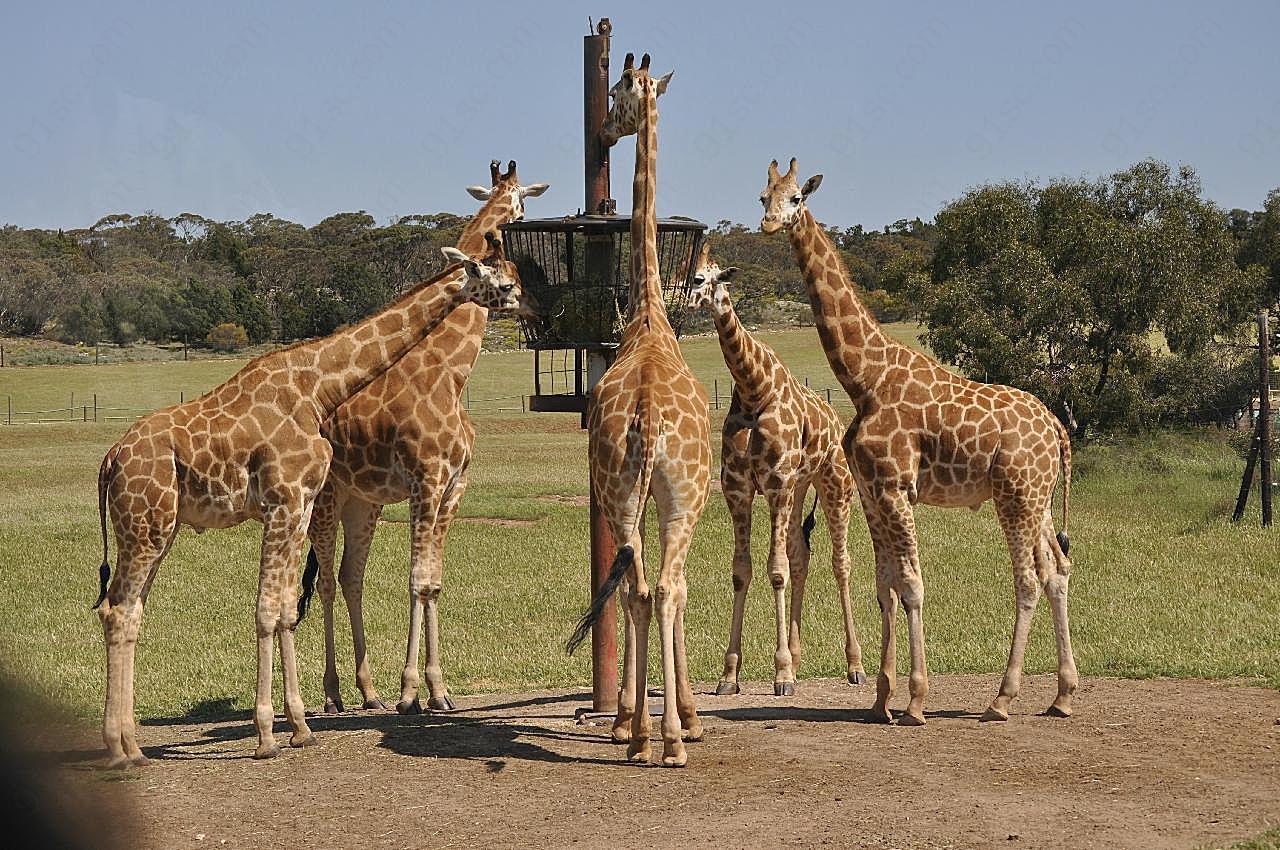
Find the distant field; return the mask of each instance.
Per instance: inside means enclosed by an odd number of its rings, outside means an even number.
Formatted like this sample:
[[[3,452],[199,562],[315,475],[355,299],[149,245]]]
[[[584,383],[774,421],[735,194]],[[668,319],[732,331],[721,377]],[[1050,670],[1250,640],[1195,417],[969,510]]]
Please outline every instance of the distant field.
[[[1242,465],[1216,434],[1161,436],[1094,445],[1077,454],[1072,506],[1072,627],[1083,675],[1244,677],[1280,688],[1280,537],[1257,527],[1256,515],[1237,527],[1227,520]],[[586,495],[586,441],[573,415],[475,413],[479,439],[470,488],[450,537],[441,612],[446,679],[460,693],[580,685],[589,679],[589,653],[567,659],[560,648],[586,602],[587,510],[557,497]],[[100,552],[95,484],[97,465],[125,422],[0,427],[0,605],[7,614],[0,635],[0,667],[76,715],[94,717],[102,710],[104,651],[93,603]],[[147,717],[206,714],[252,706],[254,681],[253,611],[259,526],[197,534],[185,529],[155,581],[138,656],[138,710]],[[979,513],[922,508],[918,512],[928,596],[925,610],[930,670],[991,674],[993,693],[1008,650],[1014,608],[1010,572],[1002,537],[989,506]],[[234,373],[242,360],[0,369],[0,403],[54,407],[98,393],[102,405],[157,407],[197,394]],[[713,681],[720,672],[729,614],[730,521],[722,500],[713,494],[691,550],[688,644],[693,677]],[[377,534],[365,592],[374,676],[384,694],[396,695],[406,627],[407,526],[389,521]],[[830,547],[820,520],[807,604],[802,676],[837,675],[843,670],[838,607],[829,568]],[[768,679],[772,673],[771,604],[761,579],[766,514],[757,505],[757,571],[744,635],[745,677]],[[876,671],[878,624],[867,533],[860,518],[852,524],[855,614],[869,672]],[[474,399],[520,396],[530,390],[531,355],[520,352],[482,355],[470,389]],[[818,387],[835,386],[812,328],[763,334],[797,373]],[[298,629],[304,693],[309,706],[322,702],[319,616],[311,616]],[[708,387],[729,381],[713,336],[685,341],[688,359]],[[1053,670],[1052,630],[1043,604],[1033,629],[1028,671]],[[347,702],[354,702],[349,637],[338,633]],[[474,520],[487,517],[525,519],[533,524],[511,528]],[[392,507],[388,518],[405,519],[404,507]],[[898,669],[906,669],[904,638]]]

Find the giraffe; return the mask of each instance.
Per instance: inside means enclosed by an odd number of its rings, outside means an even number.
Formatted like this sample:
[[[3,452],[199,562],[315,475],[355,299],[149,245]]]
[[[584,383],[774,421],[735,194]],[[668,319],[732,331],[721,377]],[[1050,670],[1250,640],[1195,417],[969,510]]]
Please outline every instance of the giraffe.
[[[332,449],[320,433],[321,423],[340,405],[412,348],[451,310],[465,300],[503,309],[519,309],[522,297],[514,267],[498,253],[478,261],[450,247],[445,250],[453,265],[375,314],[332,336],[295,345],[254,359],[228,380],[199,398],[143,416],[106,454],[99,470],[98,492],[103,551],[98,608],[107,651],[107,686],[103,731],[110,768],[147,762],[137,743],[133,699],[135,649],[145,602],[161,562],[172,546],[181,523],[199,530],[230,527],[252,517],[263,524],[256,616],[258,675],[254,717],[258,736],[257,759],[280,754],[274,738],[272,691],[273,639],[279,643],[287,719],[292,729],[291,747],[316,743],[306,721],[298,684],[294,638],[297,561],[316,495],[326,478]],[[108,514],[117,540],[117,568],[113,577],[108,559]]]
[[[612,736],[616,742],[629,739],[628,759],[648,762],[650,725],[646,694],[649,624],[655,608],[660,630],[664,699],[662,765],[675,768],[688,763],[681,729],[688,740],[699,740],[703,733],[689,685],[683,621],[687,596],[684,566],[692,531],[706,504],[710,473],[709,412],[706,394],[685,362],[666,314],[659,277],[655,204],[657,139],[657,97],[665,92],[671,77],[651,78],[647,53],[637,69],[628,53],[621,76],[610,92],[614,101],[600,134],[606,146],[626,135],[637,134],[633,188],[630,319],[623,332],[616,360],[594,387],[588,413],[589,459],[594,495],[620,547],[610,573],[567,646],[570,652],[581,642],[621,584],[625,615],[623,672]],[[646,502],[653,496],[660,526],[660,570],[652,590],[645,576],[642,545]]]
[[[437,607],[442,578],[444,542],[465,489],[475,430],[459,399],[480,351],[487,309],[467,303],[451,312],[428,336],[382,375],[340,406],[321,428],[334,450],[328,478],[317,498],[308,533],[312,542],[298,616],[302,618],[316,574],[325,624],[325,713],[343,711],[334,645],[334,566],[338,524],[343,528],[343,554],[338,577],[351,623],[357,682],[366,709],[385,707],[373,683],[367,657],[362,606],[363,580],[370,544],[383,505],[411,499],[410,632],[398,711],[418,714],[418,642],[425,626],[429,707],[445,711],[454,708],[441,672]],[[466,187],[471,196],[487,201],[462,232],[456,248],[469,256],[486,250],[486,235],[496,232],[498,226],[524,217],[524,198],[541,196],[550,184],[520,185],[514,159],[503,174],[497,159],[490,162],[491,187]]]
[[[1020,687],[1022,665],[1031,621],[1042,589],[1049,598],[1057,644],[1058,692],[1047,714],[1069,717],[1078,675],[1071,647],[1068,618],[1069,544],[1066,534],[1071,468],[1070,440],[1064,427],[1035,396],[1019,389],[969,380],[950,372],[931,359],[891,339],[862,304],[833,244],[806,206],[806,199],[821,185],[821,174],[797,185],[795,158],[786,174],[779,174],[777,160],[770,163],[767,184],[760,197],[765,210],[760,229],[767,234],[785,229],[804,278],[820,340],[835,375],[858,409],[857,427],[846,447],[875,550],[877,592],[882,614],[881,666],[872,716],[892,723],[888,705],[897,681],[894,667],[895,613],[900,599],[907,615],[910,651],[909,703],[898,723],[911,726],[924,724],[923,703],[928,690],[922,613],[924,590],[916,542],[913,507],[916,503],[977,508],[992,499],[1011,556],[1017,612],[1007,667],[998,693],[983,715],[983,720],[1005,720]],[[1063,479],[1062,533],[1054,533],[1052,503],[1058,477]]]
[[[813,514],[802,524],[804,498],[811,486],[817,489],[832,536],[832,560],[843,616],[848,682],[859,685],[867,681],[854,625],[848,582],[850,563],[846,540],[850,511],[856,488],[841,444],[845,429],[835,410],[815,392],[795,378],[772,349],[754,337],[741,325],[726,285],[739,272],[736,267],[723,268],[708,259],[709,243],[705,242],[689,301],[691,308],[711,311],[722,352],[735,384],[730,409],[723,426],[721,484],[734,525],[733,602],[730,636],[717,695],[737,694],[746,593],[752,577],[751,544],[752,505],[757,492],[763,493],[770,512],[771,524],[768,572],[774,595],[776,636],[774,695],[793,695],[801,652],[800,625],[810,557],[809,538]],[[788,627],[785,594],[789,577],[791,585],[790,622]]]

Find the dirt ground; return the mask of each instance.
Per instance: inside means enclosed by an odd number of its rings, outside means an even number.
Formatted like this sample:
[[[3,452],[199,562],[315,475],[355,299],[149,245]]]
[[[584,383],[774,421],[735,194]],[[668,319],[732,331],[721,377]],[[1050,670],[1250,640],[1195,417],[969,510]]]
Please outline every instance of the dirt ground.
[[[1029,677],[1008,723],[981,724],[977,717],[999,684],[996,676],[933,676],[925,728],[874,725],[865,714],[875,688],[828,680],[802,680],[795,697],[775,698],[770,683],[753,683],[737,697],[717,697],[697,687],[706,740],[689,745],[689,767],[679,770],[626,763],[625,748],[610,744],[606,720],[575,721],[590,695],[565,691],[459,697],[456,713],[404,717],[381,711],[312,718],[322,746],[295,750],[263,763],[250,759],[255,742],[251,722],[152,721],[140,731],[151,766],[117,774],[103,771],[92,731],[63,736],[49,748],[74,789],[129,796],[141,831],[130,835],[127,846],[159,848],[269,848],[545,846],[737,847],[764,846],[907,848],[1183,848],[1233,843],[1280,824],[1280,692],[1222,682],[1084,679],[1073,719],[1061,720],[1039,715],[1054,693],[1052,676]]]

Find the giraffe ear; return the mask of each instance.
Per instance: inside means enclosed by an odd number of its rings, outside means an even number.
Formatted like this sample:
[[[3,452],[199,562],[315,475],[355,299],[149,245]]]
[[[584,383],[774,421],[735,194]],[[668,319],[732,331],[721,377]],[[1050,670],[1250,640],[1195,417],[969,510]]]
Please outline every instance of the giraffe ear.
[[[823,174],[818,174],[809,178],[801,189],[802,195],[806,197],[816,191],[821,184],[823,178]]]
[[[468,276],[477,278],[481,276],[479,263],[478,263],[463,252],[451,246],[446,246],[441,249],[442,253],[450,263],[462,263]]]
[[[664,94],[674,73],[674,70],[672,70],[658,80],[656,87],[656,96],[660,96]]]
[[[537,197],[542,195],[549,187],[550,183],[537,183],[521,188],[521,197]]]
[[[488,201],[492,193],[492,189],[476,185],[478,186],[470,186],[466,187],[466,191],[474,198],[481,201]]]

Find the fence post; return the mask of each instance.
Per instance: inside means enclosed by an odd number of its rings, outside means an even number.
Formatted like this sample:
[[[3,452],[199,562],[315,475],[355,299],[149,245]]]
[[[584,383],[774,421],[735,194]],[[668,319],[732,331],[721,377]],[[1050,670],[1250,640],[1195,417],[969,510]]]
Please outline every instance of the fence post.
[[[99,365],[100,359],[100,344],[95,343],[95,365]]]
[[[828,404],[831,404],[831,388],[828,387],[826,390],[826,399]]]
[[[718,378],[713,379],[714,395],[714,408],[718,410],[719,408]]]
[[[465,395],[465,408],[467,412],[471,412],[470,387],[469,383],[466,388]]]
[[[68,420],[73,422],[74,414],[74,393],[73,390],[70,394],[69,415]]]
[[[5,364],[5,357],[4,346],[0,344],[0,368],[3,368]]]
[[[98,407],[97,396],[96,391],[93,395],[93,403],[94,417],[93,421],[98,422]]]
[[[1259,357],[1259,449],[1262,520],[1262,527],[1269,527],[1272,522],[1271,428],[1270,389],[1270,345],[1268,325],[1268,311],[1262,308],[1258,313]]]
[[[185,401],[184,395],[184,391],[180,391],[180,404],[184,403]]]
[[[11,395],[7,395],[7,424],[12,425],[12,402]]]

